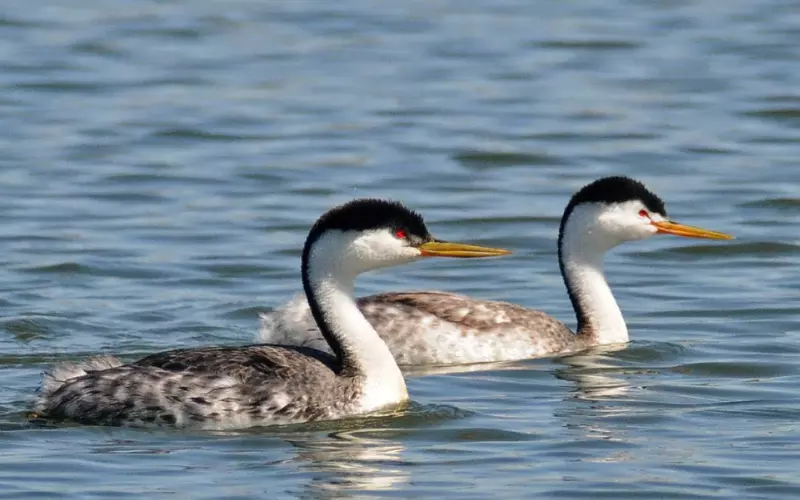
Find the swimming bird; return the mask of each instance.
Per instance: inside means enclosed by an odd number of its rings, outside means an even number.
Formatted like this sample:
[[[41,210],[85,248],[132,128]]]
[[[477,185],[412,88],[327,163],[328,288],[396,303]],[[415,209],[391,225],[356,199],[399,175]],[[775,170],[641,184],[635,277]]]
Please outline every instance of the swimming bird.
[[[82,423],[133,426],[173,426],[212,429],[227,429],[334,419],[368,413],[406,401],[408,396],[404,378],[388,348],[357,308],[353,293],[355,276],[370,270],[412,262],[427,257],[485,257],[509,254],[507,250],[439,241],[431,236],[421,216],[398,203],[373,199],[356,199],[323,214],[312,227],[303,248],[301,271],[303,287],[314,320],[332,354],[305,347],[266,345],[180,349],[154,354],[127,365],[112,357],[92,358],[80,364],[60,364],[45,374],[33,417],[50,420],[67,419]]]
[[[623,316],[604,275],[603,259],[606,252],[624,242],[644,239],[661,233],[686,237],[716,239],[731,239],[729,235],[675,223],[669,219],[663,201],[640,182],[627,177],[614,176],[599,179],[583,187],[572,196],[563,213],[558,234],[558,259],[562,276],[577,319],[577,328],[574,332],[563,322],[540,311],[505,302],[479,300],[462,295],[438,291],[383,293],[358,299],[358,307],[387,344],[400,365],[446,365],[508,361],[573,352],[597,345],[628,342],[629,336]],[[281,308],[261,315],[260,338],[267,341],[324,348],[305,301],[297,298]]]

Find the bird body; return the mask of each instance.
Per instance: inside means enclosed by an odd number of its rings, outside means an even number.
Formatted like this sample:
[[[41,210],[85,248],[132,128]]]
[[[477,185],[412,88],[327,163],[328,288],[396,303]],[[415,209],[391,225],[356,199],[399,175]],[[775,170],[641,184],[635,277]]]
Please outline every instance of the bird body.
[[[385,293],[359,298],[357,304],[365,318],[381,332],[392,332],[382,336],[399,365],[436,365],[481,363],[524,359],[584,348],[581,337],[577,337],[566,324],[538,310],[528,309],[513,303],[475,299],[465,295],[433,291],[411,291],[407,292]],[[261,315],[261,330],[273,343],[306,346],[328,351],[327,345],[316,328],[305,298],[298,295],[278,311]]]
[[[404,399],[408,395],[387,392],[383,401],[369,401],[364,398],[363,378],[336,375],[336,360],[332,355],[308,348],[289,349],[265,345],[253,345],[244,347],[186,349],[165,352],[149,356],[130,364],[106,358],[110,363],[105,369],[93,370],[94,361],[76,367],[77,377],[70,377],[52,394],[41,412],[46,415],[61,414],[81,423],[145,427],[174,426],[217,430],[340,418],[349,414],[365,413]]]
[[[508,254],[505,250],[434,240],[420,216],[397,203],[362,198],[327,211],[312,227],[303,249],[301,276],[311,313],[330,353],[311,348],[262,344],[249,346],[182,349],[155,354],[126,365],[112,357],[94,358],[79,364],[60,364],[45,374],[34,413],[47,419],[66,419],[89,424],[140,426],[172,426],[208,429],[226,429],[335,419],[372,412],[407,401],[408,395],[404,379],[389,349],[360,312],[353,297],[354,281],[359,274],[378,268],[411,262],[424,257],[483,257]]]
[[[561,273],[577,319],[577,327],[574,334],[564,323],[542,312],[507,303],[482,300],[444,292],[420,292],[388,293],[359,298],[356,305],[385,341],[398,363],[402,365],[441,365],[506,361],[574,352],[593,346],[628,342],[629,335],[623,315],[605,278],[603,260],[608,251],[624,242],[645,239],[657,234],[671,234],[688,237],[715,239],[730,239],[728,235],[675,223],[668,219],[663,201],[638,181],[625,177],[606,177],[588,184],[574,194],[564,210],[558,233],[558,257]],[[260,339],[288,344],[324,347],[303,299],[298,298],[281,308],[261,315]]]

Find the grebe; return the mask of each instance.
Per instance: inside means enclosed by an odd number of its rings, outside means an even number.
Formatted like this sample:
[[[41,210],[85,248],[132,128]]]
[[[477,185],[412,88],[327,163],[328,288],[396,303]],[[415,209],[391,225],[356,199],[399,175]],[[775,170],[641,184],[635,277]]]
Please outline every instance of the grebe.
[[[630,178],[616,176],[602,178],[585,186],[573,195],[562,216],[558,239],[558,256],[561,273],[577,318],[576,334],[559,320],[539,311],[504,302],[478,300],[463,295],[441,292],[384,293],[357,299],[358,307],[384,340],[400,365],[441,365],[509,361],[571,352],[597,345],[628,342],[629,338],[625,321],[604,276],[603,257],[607,251],[626,241],[641,240],[657,234],[670,234],[687,237],[715,239],[731,239],[728,235],[675,223],[668,219],[663,201],[639,182]],[[277,310],[261,315],[260,338],[265,341],[324,348],[324,343],[315,328],[305,300],[299,297]]]
[[[358,199],[326,212],[312,227],[304,245],[301,265],[303,286],[315,320],[333,355],[310,348],[270,345],[182,349],[153,354],[129,365],[109,356],[90,359],[81,364],[62,363],[45,373],[33,416],[46,419],[67,419],[87,424],[190,427],[206,429],[227,429],[334,419],[376,411],[408,400],[405,381],[389,349],[358,309],[353,294],[354,280],[358,274],[380,268],[407,263],[426,257],[483,257],[509,254],[506,250],[438,241],[431,236],[421,216],[398,203],[372,199]]]

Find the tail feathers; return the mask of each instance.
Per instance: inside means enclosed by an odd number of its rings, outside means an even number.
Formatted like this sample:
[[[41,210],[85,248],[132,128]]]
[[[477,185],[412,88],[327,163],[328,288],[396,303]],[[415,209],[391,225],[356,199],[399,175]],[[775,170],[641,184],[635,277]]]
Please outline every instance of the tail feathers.
[[[43,377],[42,384],[39,390],[40,401],[44,401],[48,398],[67,382],[72,379],[83,376],[92,371],[104,370],[117,367],[123,365],[123,362],[112,356],[96,356],[79,363],[67,362],[59,363],[44,372]]]

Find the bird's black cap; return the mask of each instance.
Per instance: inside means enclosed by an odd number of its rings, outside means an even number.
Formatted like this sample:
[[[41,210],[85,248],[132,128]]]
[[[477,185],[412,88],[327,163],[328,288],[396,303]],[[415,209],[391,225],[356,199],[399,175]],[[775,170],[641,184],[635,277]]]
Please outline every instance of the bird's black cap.
[[[572,196],[565,210],[562,225],[576,206],[585,203],[603,203],[608,204],[621,203],[634,200],[640,200],[650,212],[656,213],[666,217],[666,209],[663,200],[644,186],[641,182],[625,176],[612,176],[596,180],[583,187]]]
[[[312,227],[307,240],[307,244],[316,240],[320,235],[329,230],[352,231],[362,231],[385,228],[395,231],[404,231],[410,239],[416,239],[427,240],[431,238],[430,234],[421,215],[406,207],[399,202],[368,198],[356,199],[331,209],[320,217]]]

